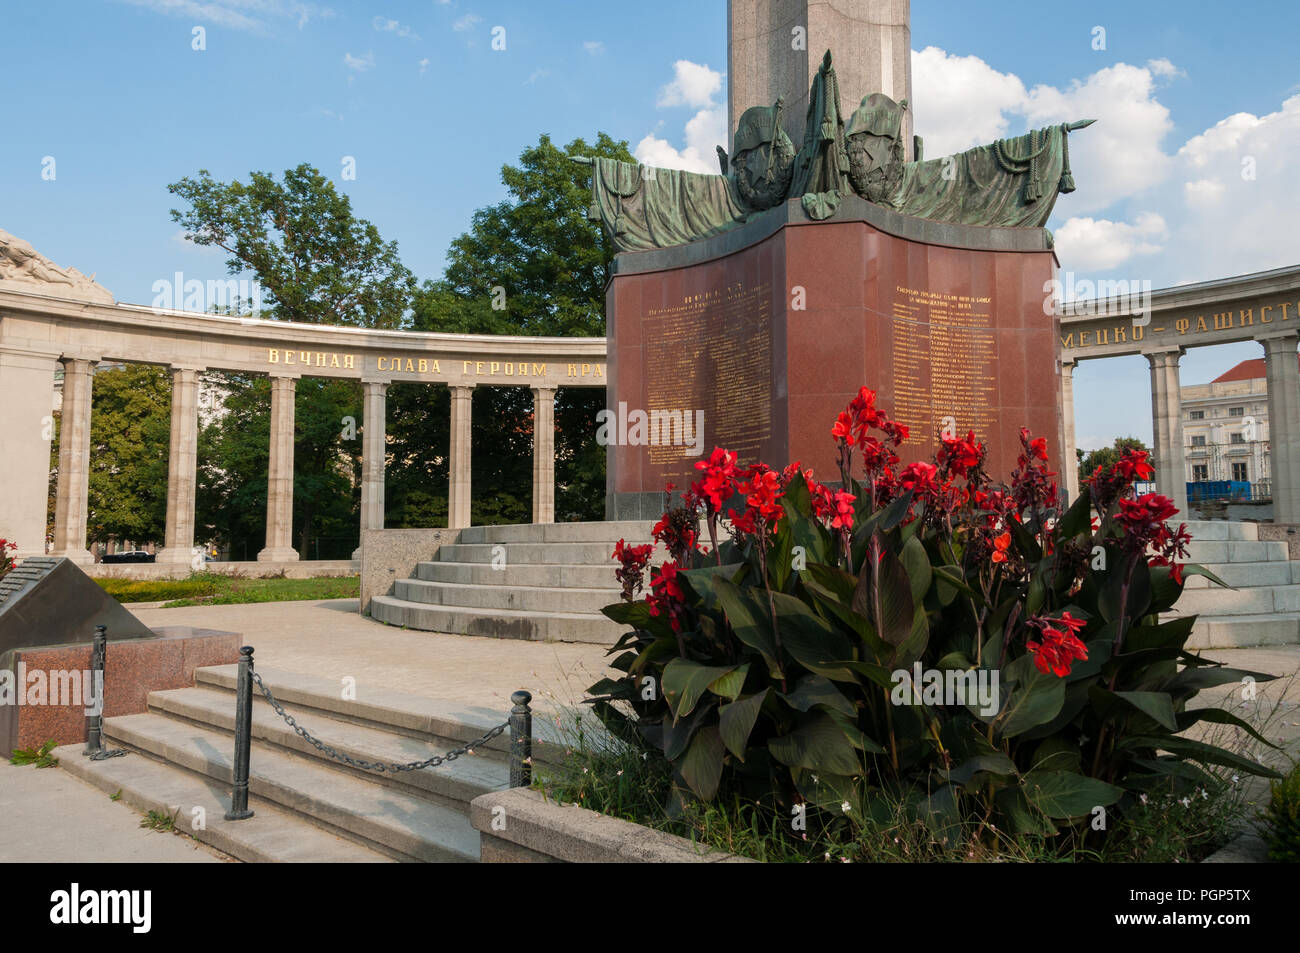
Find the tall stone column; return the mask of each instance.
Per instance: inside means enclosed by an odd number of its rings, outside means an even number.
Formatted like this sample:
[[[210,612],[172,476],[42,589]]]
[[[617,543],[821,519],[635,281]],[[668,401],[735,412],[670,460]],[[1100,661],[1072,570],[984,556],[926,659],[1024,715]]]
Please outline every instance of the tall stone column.
[[[1292,331],[1260,338],[1265,351],[1266,380],[1269,415],[1273,517],[1275,523],[1300,524],[1300,362],[1297,353],[1298,332]]]
[[[449,465],[449,528],[458,529],[470,526],[471,510],[471,419],[473,386],[454,385],[450,387],[451,399],[451,423]]]
[[[1156,488],[1158,492],[1170,498],[1183,516],[1187,519],[1185,453],[1182,418],[1179,362],[1183,352],[1182,347],[1144,353],[1150,365],[1152,402]]]
[[[364,397],[362,437],[361,527],[361,531],[383,529],[385,514],[386,416],[386,395],[389,382],[363,381]],[[360,547],[352,556],[360,559]]]
[[[272,383],[267,510],[266,547],[257,554],[258,561],[294,561],[300,557],[292,545],[293,495],[294,475],[294,421],[296,378],[284,376],[271,376]]]
[[[1076,442],[1073,383],[1073,374],[1078,362],[1064,359],[1061,363],[1061,383],[1063,426],[1062,469],[1066,491],[1071,504],[1078,496],[1080,492]]]
[[[166,521],[164,547],[156,558],[156,562],[174,565],[190,564],[194,561],[195,507],[197,456],[199,368],[173,366],[172,371],[172,396]]]
[[[46,547],[50,461],[50,445],[54,431],[53,409],[55,372],[59,362],[57,353],[42,353],[0,344],[0,442],[4,459],[3,502],[0,506],[0,537],[17,545],[10,555],[17,559],[45,555]]]
[[[532,388],[534,399],[533,519],[533,523],[553,523],[555,486],[554,463],[554,406],[555,388]]]
[[[59,466],[55,508],[55,523],[53,555],[66,557],[77,564],[85,565],[93,563],[93,557],[87,549],[88,475],[94,360],[65,359],[60,433]]]

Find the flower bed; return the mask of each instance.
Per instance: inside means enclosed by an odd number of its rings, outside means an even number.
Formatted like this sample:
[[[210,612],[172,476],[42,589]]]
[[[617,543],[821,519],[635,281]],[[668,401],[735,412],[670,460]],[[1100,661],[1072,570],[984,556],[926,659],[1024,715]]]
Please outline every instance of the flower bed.
[[[1186,706],[1201,688],[1267,675],[1224,668],[1185,649],[1195,617],[1158,618],[1178,601],[1186,576],[1212,573],[1183,562],[1189,538],[1168,498],[1133,494],[1133,484],[1152,473],[1144,452],[1127,451],[1114,467],[1096,472],[1069,509],[1062,509],[1043,441],[1022,430],[1019,462],[1008,483],[995,483],[983,468],[985,448],[974,433],[943,435],[934,461],[903,465],[898,454],[908,430],[875,406],[875,394],[864,387],[831,428],[839,453],[838,483],[826,486],[796,463],[779,471],[760,463],[746,467],[721,447],[697,465],[701,478],[670,504],[653,533],[672,556],[645,578],[650,549],[618,545],[624,600],[604,612],[632,629],[613,650],[613,667],[626,674],[592,685],[590,703],[606,728],[645,760],[662,759],[671,779],[669,815],[704,805],[757,804],[779,836],[843,839],[844,832],[896,821],[923,829],[936,844],[972,844],[996,852],[1005,838],[1026,838],[1105,854],[1107,844],[1132,836],[1152,800],[1218,797],[1225,788],[1218,769],[1275,777],[1252,757],[1182,735],[1198,721],[1233,727],[1268,746],[1257,730],[1223,709]]]

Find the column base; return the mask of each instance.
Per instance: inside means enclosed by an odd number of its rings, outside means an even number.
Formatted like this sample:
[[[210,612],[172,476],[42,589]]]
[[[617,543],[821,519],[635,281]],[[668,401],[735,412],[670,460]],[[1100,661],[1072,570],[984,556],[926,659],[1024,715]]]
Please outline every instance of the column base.
[[[66,558],[70,561],[79,566],[84,566],[93,565],[95,561],[93,556],[88,550],[69,550],[65,551],[53,551],[48,555],[58,558]],[[15,558],[21,558],[21,554],[15,553]],[[43,553],[33,553],[32,555],[46,555]]]
[[[258,553],[256,559],[260,562],[290,562],[299,560],[299,554],[294,548],[271,548],[267,547]]]
[[[195,554],[184,549],[175,548],[160,550],[155,557],[155,565],[186,566],[193,570]],[[203,558],[199,552],[200,567],[197,571],[201,571]]]

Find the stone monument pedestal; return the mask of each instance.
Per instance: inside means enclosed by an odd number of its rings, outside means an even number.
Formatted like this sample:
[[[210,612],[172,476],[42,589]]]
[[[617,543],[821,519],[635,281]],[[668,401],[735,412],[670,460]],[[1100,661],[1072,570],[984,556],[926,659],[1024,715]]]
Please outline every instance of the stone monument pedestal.
[[[1051,305],[1051,284],[1058,265],[1045,229],[965,226],[907,217],[847,194],[834,217],[814,223],[793,199],[711,239],[669,248],[619,253],[607,293],[610,432],[607,483],[607,519],[652,519],[662,514],[665,482],[683,489],[698,476],[692,464],[717,446],[739,452],[741,465],[761,460],[778,469],[797,459],[826,483],[839,480],[830,426],[863,384],[877,391],[877,405],[911,429],[911,437],[898,451],[904,463],[931,458],[948,417],[961,435],[972,429],[988,446],[987,468],[995,479],[1008,480],[1018,455],[1021,426],[1046,439],[1054,466],[1064,466],[1058,322]],[[702,410],[703,440],[695,442],[670,427],[676,411],[692,426]],[[636,411],[650,421],[636,442]]]

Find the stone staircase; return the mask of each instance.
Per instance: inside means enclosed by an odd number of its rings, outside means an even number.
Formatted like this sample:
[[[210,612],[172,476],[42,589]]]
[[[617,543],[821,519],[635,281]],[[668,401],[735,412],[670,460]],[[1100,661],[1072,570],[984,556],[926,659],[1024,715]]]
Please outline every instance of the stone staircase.
[[[570,641],[613,645],[626,629],[599,614],[602,607],[618,602],[620,591],[613,573],[618,564],[611,555],[619,538],[636,545],[651,542],[652,521],[621,521],[472,527],[461,531],[455,543],[442,545],[434,560],[417,564],[415,578],[396,581],[392,595],[373,597],[368,610],[373,618],[394,625],[434,632],[546,641]],[[653,557],[655,563],[666,557],[661,548]]]
[[[1199,576],[1189,577],[1182,597],[1167,618],[1193,614],[1198,616],[1188,647],[1196,648],[1227,648],[1283,644],[1300,644],[1300,561],[1289,561],[1287,543],[1260,541],[1256,524],[1224,521],[1199,521],[1187,523],[1193,538],[1188,561],[1203,565],[1234,589],[1224,589]]]
[[[302,739],[276,714],[258,690],[254,694],[249,795],[253,818],[231,822],[222,818],[230,803],[234,738],[236,664],[197,670],[195,687],[150,693],[147,712],[104,720],[105,744],[134,752],[128,756],[95,762],[81,756],[81,744],[58,748],[60,766],[141,811],[178,812],[177,828],[240,860],[250,862],[476,862],[479,855],[479,836],[468,821],[469,803],[477,795],[508,788],[508,731],[473,753],[436,767],[397,774],[365,771],[340,764]],[[261,677],[290,715],[321,741],[354,759],[405,763],[423,760],[477,739],[508,716],[446,705],[417,696],[386,692],[359,693],[362,700],[342,700],[339,682],[260,668]],[[193,829],[194,808],[204,812],[204,829]],[[544,742],[534,747],[535,760],[548,760]],[[548,734],[547,723],[539,720],[540,735]]]

